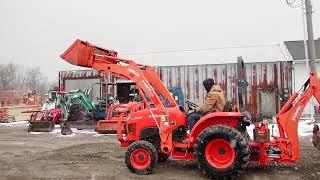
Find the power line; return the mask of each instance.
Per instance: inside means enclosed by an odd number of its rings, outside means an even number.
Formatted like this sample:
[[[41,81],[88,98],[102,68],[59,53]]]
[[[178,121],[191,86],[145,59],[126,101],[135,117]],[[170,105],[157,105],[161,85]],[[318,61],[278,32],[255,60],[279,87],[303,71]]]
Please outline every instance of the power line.
[[[192,49],[173,50],[159,51],[151,51],[141,52],[125,53],[121,55],[135,55],[152,54],[156,54],[171,53],[175,53],[190,52],[207,51],[216,50],[227,49],[231,49],[248,48],[261,47],[265,47],[276,46],[280,44],[267,44],[263,45],[258,45],[240,46],[236,46],[222,47],[210,48]]]

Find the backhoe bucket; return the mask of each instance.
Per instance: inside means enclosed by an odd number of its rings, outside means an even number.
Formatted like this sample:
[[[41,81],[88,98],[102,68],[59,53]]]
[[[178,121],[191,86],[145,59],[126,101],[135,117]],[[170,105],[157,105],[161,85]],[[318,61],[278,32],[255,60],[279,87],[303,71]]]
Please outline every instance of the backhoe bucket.
[[[49,132],[53,131],[53,130],[55,126],[55,124],[50,121],[30,121],[29,124],[28,131],[31,132],[29,131],[36,132]]]
[[[319,126],[316,124],[314,124],[313,133],[312,142],[315,147],[320,151],[320,137]]]
[[[64,135],[71,135],[73,132],[70,127],[70,124],[67,122],[61,122],[60,126],[61,130],[61,134]]]
[[[60,57],[66,61],[74,65],[91,68],[94,62],[94,57],[95,55],[102,56],[111,56],[116,57],[118,53],[112,50],[109,50],[95,46],[89,43],[78,39],[63,53]]]

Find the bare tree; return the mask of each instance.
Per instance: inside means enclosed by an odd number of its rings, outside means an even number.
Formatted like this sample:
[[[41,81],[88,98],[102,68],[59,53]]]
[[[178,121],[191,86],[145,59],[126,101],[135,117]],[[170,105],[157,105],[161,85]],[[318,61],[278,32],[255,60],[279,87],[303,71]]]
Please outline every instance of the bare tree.
[[[18,66],[12,63],[10,63],[6,65],[1,65],[0,74],[1,88],[4,90],[10,90],[15,89],[15,87],[17,84],[16,78],[17,76],[17,72]]]
[[[0,64],[0,90],[15,90],[24,89],[35,90],[38,95],[41,96],[48,92],[49,85],[47,77],[43,76],[43,75],[39,67],[35,67],[27,68],[11,63],[7,64]]]
[[[42,74],[39,67],[31,67],[33,68],[28,68],[25,72],[24,80],[26,88],[28,88],[32,90],[36,90],[40,83],[42,76]]]

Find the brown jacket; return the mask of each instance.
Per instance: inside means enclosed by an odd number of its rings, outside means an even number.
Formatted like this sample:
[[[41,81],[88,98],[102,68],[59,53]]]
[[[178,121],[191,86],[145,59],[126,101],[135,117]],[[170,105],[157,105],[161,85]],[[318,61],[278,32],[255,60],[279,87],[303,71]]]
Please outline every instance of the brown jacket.
[[[225,100],[223,92],[220,86],[218,85],[214,85],[208,93],[207,93],[205,101],[203,105],[196,108],[196,112],[198,112],[204,115],[214,112],[222,112],[226,103],[225,104]]]

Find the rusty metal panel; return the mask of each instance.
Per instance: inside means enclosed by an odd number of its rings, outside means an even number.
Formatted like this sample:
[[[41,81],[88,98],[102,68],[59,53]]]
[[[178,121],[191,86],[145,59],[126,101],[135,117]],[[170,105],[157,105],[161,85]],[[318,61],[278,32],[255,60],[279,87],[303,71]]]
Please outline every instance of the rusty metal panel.
[[[211,78],[215,79],[216,83],[220,85],[224,92],[226,99],[236,105],[238,101],[237,94],[237,68],[235,63],[233,64],[219,64],[197,65],[171,66],[159,66],[155,68],[163,82],[168,87],[178,87],[182,88],[186,99],[194,102],[198,104],[202,104],[205,98],[206,93],[202,85],[202,81],[207,78]],[[284,104],[292,92],[292,62],[267,62],[265,63],[249,63],[245,64],[245,76],[249,84],[245,97],[246,101],[246,109],[255,115],[259,113],[259,104],[266,104],[269,102],[275,102],[271,110],[263,113],[270,117],[271,114],[275,115]],[[275,100],[262,98],[259,103],[258,91],[263,90],[264,89],[273,89],[275,93]],[[285,92],[288,95],[284,95]]]
[[[205,98],[206,94],[202,84],[203,80],[207,78],[211,78],[215,79],[216,83],[220,85],[224,92],[226,99],[236,105],[238,100],[237,95],[237,68],[236,63],[232,63],[228,64],[218,64],[196,65],[170,66],[156,66],[155,68],[159,75],[165,86],[170,87],[181,87],[186,100],[189,100],[198,104],[202,104]],[[269,100],[264,101],[263,97],[259,102],[259,91],[265,89],[274,89],[275,95],[275,111],[265,112],[265,114],[273,114],[278,111],[284,104],[292,93],[292,62],[267,62],[263,63],[245,63],[245,76],[248,82],[247,94],[245,95],[246,103],[246,109],[255,115],[259,113],[259,104],[268,103]],[[64,79],[79,79],[102,78],[102,82],[116,82],[115,78],[108,74],[106,75],[102,75],[93,70],[87,70],[83,71],[64,71],[59,73],[60,87],[64,87]],[[112,95],[116,92],[114,87],[110,87],[106,92],[113,92]]]
[[[269,117],[269,118],[273,116],[277,113],[276,111],[277,109],[273,107],[277,107],[276,100],[277,99],[276,97],[275,90],[273,89],[259,89],[258,92],[258,102],[259,102],[258,106],[258,110],[263,117]]]
[[[287,99],[292,93],[292,66],[291,62],[274,62],[270,63],[264,63],[246,64],[246,74],[247,80],[249,84],[246,97],[247,97],[247,109],[257,115],[259,109],[258,105],[268,103],[270,100],[262,98],[261,100],[266,102],[259,102],[259,96],[258,91],[262,89],[273,89],[275,92],[275,96],[276,100],[275,107],[277,113],[287,100]],[[287,93],[287,95],[283,94]]]
[[[69,83],[73,83],[77,82],[72,80],[77,80],[81,79],[86,81],[91,79],[94,81],[87,81],[93,83],[86,83],[85,87],[90,89],[92,85],[89,85],[98,82],[97,79],[98,79],[103,83],[115,83],[116,81],[115,77],[110,74],[101,74],[94,70],[74,70],[72,71],[60,71],[59,74],[59,86],[60,90],[65,90],[63,89],[71,88],[76,85]],[[102,93],[104,94],[108,94],[115,95],[116,90],[116,86],[106,86],[108,87],[102,89]],[[83,85],[81,85],[81,88],[83,88]]]

